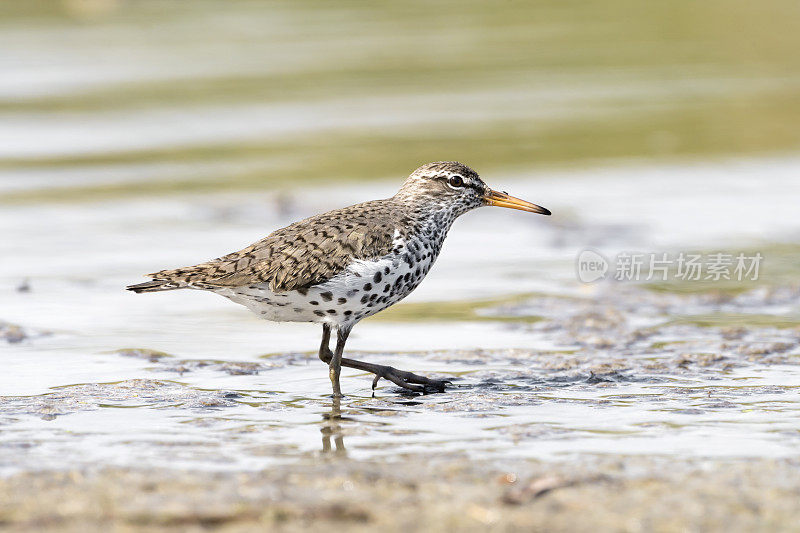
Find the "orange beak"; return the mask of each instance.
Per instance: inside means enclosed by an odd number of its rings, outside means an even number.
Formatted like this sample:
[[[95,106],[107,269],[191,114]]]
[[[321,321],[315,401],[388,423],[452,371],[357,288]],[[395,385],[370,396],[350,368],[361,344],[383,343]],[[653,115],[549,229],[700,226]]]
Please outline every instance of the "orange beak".
[[[551,212],[547,209],[538,205],[516,198],[505,193],[488,189],[484,196],[485,205],[510,208],[551,216]]]

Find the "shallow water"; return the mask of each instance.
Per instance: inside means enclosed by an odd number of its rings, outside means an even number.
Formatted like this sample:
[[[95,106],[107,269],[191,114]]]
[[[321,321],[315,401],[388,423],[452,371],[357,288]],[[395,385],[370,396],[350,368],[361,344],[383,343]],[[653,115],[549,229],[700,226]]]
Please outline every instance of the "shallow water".
[[[608,168],[526,180],[511,176],[493,178],[515,194],[541,202],[557,214],[553,219],[489,210],[468,214],[455,227],[436,266],[418,291],[395,309],[359,324],[347,346],[350,356],[454,380],[447,394],[408,395],[384,381],[373,395],[370,377],[347,369],[342,380],[346,397],[333,415],[326,369],[314,352],[320,332],[312,325],[266,323],[222,298],[196,291],[137,296],[122,289],[144,272],[199,261],[244,245],[277,226],[312,212],[390,193],[395,184],[298,190],[288,211],[270,195],[201,195],[144,202],[139,200],[9,207],[0,216],[11,237],[3,242],[2,256],[26,259],[2,263],[2,318],[21,329],[4,328],[0,448],[2,472],[101,465],[247,471],[333,452],[357,459],[449,452],[478,458],[555,460],[602,454],[643,454],[676,457],[739,457],[778,458],[794,456],[800,435],[800,294],[792,268],[797,249],[758,240],[761,231],[790,242],[800,226],[789,200],[776,201],[771,187],[755,190],[746,185],[765,164],[774,169],[771,179],[789,191],[799,185],[786,177],[800,170],[798,162],[789,159],[650,168]],[[730,250],[761,250],[766,257],[761,281],[686,292],[692,281],[651,290],[645,283],[582,284],[574,277],[578,243],[590,243],[610,255],[623,250],[702,250],[724,245]],[[745,199],[760,215],[749,225],[729,211]],[[641,176],[640,197],[616,193],[633,173]],[[654,197],[648,188],[667,172],[675,186]],[[688,199],[679,186],[701,177],[704,184]],[[703,205],[705,220],[720,220],[703,226],[692,223],[693,207]],[[628,205],[632,225],[619,212]]]

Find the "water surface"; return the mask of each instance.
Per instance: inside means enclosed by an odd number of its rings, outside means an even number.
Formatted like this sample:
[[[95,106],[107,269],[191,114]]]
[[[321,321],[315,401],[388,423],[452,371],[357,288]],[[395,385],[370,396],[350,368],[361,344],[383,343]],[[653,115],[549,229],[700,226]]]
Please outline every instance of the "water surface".
[[[755,223],[759,230],[791,240],[799,225],[790,205],[748,188],[758,161],[728,161],[718,165],[622,168],[525,180],[514,176],[493,177],[514,193],[544,203],[557,214],[553,219],[488,209],[466,215],[455,226],[438,263],[419,290],[394,309],[359,324],[347,346],[349,355],[454,380],[449,393],[424,396],[407,395],[385,381],[373,394],[370,376],[346,369],[342,384],[347,397],[333,414],[326,369],[314,352],[320,333],[315,325],[267,323],[216,295],[186,291],[141,296],[122,290],[144,272],[200,261],[244,245],[280,225],[315,211],[391,193],[396,184],[297,190],[288,209],[271,194],[196,196],[151,201],[131,200],[10,207],[1,215],[11,237],[4,242],[3,255],[27,259],[3,263],[3,319],[22,328],[4,343],[0,451],[4,473],[69,465],[176,466],[217,470],[253,470],[318,454],[338,444],[349,457],[361,459],[447,451],[478,457],[556,459],[584,454],[639,453],[692,457],[793,457],[798,440],[800,327],[795,246],[765,244],[745,221],[735,237],[728,233],[742,217],[732,211],[746,198],[751,210],[762,209]],[[704,250],[719,243],[731,250],[761,250],[766,257],[761,281],[683,290],[693,282],[651,288],[648,284],[603,282],[587,286],[576,280],[574,266],[578,243],[591,243],[609,255],[626,250]],[[617,195],[627,173],[636,173],[645,184],[669,172],[676,187],[654,198],[645,187]],[[678,186],[701,176],[707,183],[687,199]],[[703,206],[706,220],[721,219],[719,224],[693,225],[691,206]],[[787,175],[799,168],[794,160],[769,162]],[[776,171],[772,179],[789,188],[795,186]],[[625,223],[619,211],[625,207],[636,224]]]

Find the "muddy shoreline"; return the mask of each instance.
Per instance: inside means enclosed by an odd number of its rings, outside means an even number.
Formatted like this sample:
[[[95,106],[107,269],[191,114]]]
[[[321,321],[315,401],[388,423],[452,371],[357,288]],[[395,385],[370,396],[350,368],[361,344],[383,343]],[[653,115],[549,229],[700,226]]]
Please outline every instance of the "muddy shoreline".
[[[800,460],[721,461],[698,459],[682,461],[666,457],[601,456],[560,463],[542,463],[534,461],[472,461],[450,455],[404,456],[392,461],[354,461],[333,453],[252,473],[208,473],[174,470],[103,469],[29,472],[0,480],[0,523],[6,531],[40,530],[81,531],[163,531],[176,527],[194,531],[212,527],[225,531],[247,531],[262,528],[289,531],[322,531],[341,526],[354,531],[399,531],[423,528],[427,531],[477,530],[616,531],[790,531],[800,520]]]

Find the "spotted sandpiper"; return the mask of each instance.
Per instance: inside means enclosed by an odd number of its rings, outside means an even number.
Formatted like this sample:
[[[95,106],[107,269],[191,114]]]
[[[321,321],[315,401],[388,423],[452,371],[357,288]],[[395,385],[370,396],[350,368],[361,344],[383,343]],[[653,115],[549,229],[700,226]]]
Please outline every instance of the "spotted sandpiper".
[[[550,216],[548,209],[489,188],[474,170],[458,162],[434,162],[419,167],[406,180],[398,192],[391,198],[371,201],[317,215],[282,228],[244,249],[198,265],[148,274],[153,280],[126,287],[136,293],[183,289],[198,289],[217,293],[247,307],[262,318],[273,321],[314,322],[322,324],[323,334],[318,357],[328,365],[334,397],[342,397],[339,378],[342,365],[375,374],[373,390],[381,377],[414,392],[443,391],[447,383],[388,367],[341,357],[349,334],[360,320],[379,312],[400,301],[419,285],[436,259],[449,229],[457,217],[477,207],[496,205]],[[337,341],[335,351],[331,352],[329,345],[332,330],[336,331]]]

